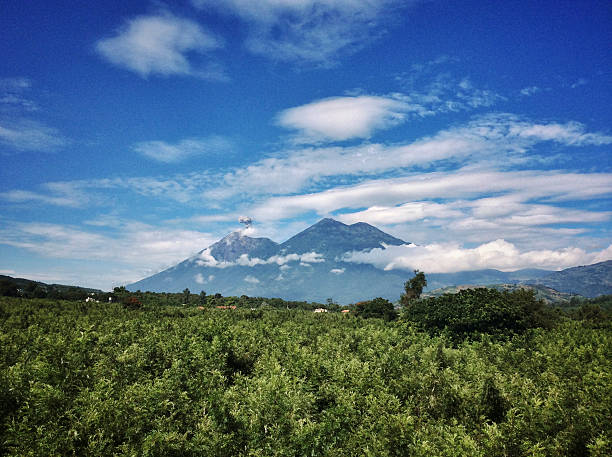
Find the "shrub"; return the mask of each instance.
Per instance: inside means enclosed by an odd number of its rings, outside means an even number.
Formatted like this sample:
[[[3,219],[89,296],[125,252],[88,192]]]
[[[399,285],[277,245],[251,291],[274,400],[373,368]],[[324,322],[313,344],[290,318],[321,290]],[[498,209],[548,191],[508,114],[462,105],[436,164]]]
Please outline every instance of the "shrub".
[[[396,319],[397,315],[392,303],[385,299],[380,297],[368,301],[357,303],[355,307],[356,311],[356,315],[365,318],[382,318],[388,321]]]

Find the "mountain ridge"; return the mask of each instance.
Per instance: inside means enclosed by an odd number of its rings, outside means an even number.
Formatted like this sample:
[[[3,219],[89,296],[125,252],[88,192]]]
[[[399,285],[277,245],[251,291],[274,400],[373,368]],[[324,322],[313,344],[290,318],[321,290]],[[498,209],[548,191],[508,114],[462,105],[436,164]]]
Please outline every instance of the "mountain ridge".
[[[158,292],[178,292],[187,288],[196,292],[200,290],[227,295],[246,295],[323,302],[330,298],[342,304],[346,304],[378,297],[396,301],[402,293],[404,282],[412,276],[412,270],[382,270],[372,265],[347,262],[342,254],[351,251],[361,251],[393,245],[411,244],[362,222],[349,225],[326,217],[280,244],[266,238],[251,238],[240,231],[231,233],[189,258],[168,269],[126,286],[130,290],[146,290]],[[612,293],[612,260],[596,267],[598,271],[597,287],[582,287],[578,292],[572,275],[588,275],[590,271],[575,267],[566,277],[550,270],[528,269],[507,272],[491,269],[450,273],[427,273],[428,290],[461,284],[487,285],[492,284],[538,284],[555,289],[563,293],[576,293],[588,297]]]

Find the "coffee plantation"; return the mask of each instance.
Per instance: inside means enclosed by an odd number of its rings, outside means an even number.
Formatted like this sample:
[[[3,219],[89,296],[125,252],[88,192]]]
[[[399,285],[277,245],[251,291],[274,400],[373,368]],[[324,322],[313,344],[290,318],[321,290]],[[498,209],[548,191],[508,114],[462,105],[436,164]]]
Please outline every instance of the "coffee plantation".
[[[108,303],[0,297],[0,456],[370,456],[612,456],[612,328],[605,315],[596,321],[558,314],[554,325],[522,328],[500,339],[499,332],[469,327],[469,338],[458,339],[443,331],[432,331],[411,320],[407,310],[396,320],[357,317],[354,313],[314,313],[310,310],[256,306],[219,309],[209,304],[164,305],[159,297],[153,306],[141,295],[142,306]]]

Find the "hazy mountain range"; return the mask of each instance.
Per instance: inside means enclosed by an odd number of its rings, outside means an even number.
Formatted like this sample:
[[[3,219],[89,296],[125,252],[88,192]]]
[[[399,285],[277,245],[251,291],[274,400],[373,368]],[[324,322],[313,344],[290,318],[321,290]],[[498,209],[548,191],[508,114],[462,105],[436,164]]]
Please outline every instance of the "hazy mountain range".
[[[382,270],[371,265],[344,261],[344,255],[349,252],[362,251],[411,243],[391,236],[366,223],[361,222],[350,225],[326,218],[280,244],[266,238],[252,238],[240,231],[234,232],[173,267],[127,286],[129,290],[177,292],[188,288],[195,293],[203,290],[210,294],[219,292],[224,295],[244,295],[324,302],[328,297],[341,304],[346,304],[380,296],[394,301],[399,298],[405,281],[412,276],[412,272],[404,270]],[[429,290],[463,284],[481,285],[507,283],[531,283],[551,287],[561,292],[574,293],[589,297],[612,292],[612,260],[591,266],[574,268],[557,272],[533,269],[505,272],[492,269],[466,272],[427,274]]]

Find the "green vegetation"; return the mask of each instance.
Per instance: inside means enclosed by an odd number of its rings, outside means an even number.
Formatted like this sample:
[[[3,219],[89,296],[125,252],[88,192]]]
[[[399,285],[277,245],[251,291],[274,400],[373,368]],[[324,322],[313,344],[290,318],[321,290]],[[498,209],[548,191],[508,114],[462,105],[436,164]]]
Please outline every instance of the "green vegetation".
[[[553,325],[558,316],[552,309],[546,306],[542,300],[536,300],[533,290],[521,289],[510,292],[484,288],[462,290],[455,294],[446,294],[442,296],[413,301],[404,314],[405,318],[415,323],[425,330],[435,334],[445,332],[455,339],[462,339],[470,336],[477,338],[483,333],[505,337],[524,332],[528,329],[540,327],[548,328]]]
[[[379,297],[372,300],[358,303],[355,306],[355,312],[357,316],[365,318],[382,318],[388,322],[397,318],[397,314],[392,303],[385,299]]]
[[[141,302],[139,308],[127,306],[125,301],[93,303],[0,297],[0,455],[15,456],[133,456],[585,456],[612,455],[612,396],[612,330],[609,320],[600,320],[598,325],[557,314],[551,329],[514,313],[515,307],[531,310],[532,300],[526,296],[470,295],[471,318],[456,329],[471,336],[455,343],[443,332],[424,332],[413,321],[420,306],[430,314],[429,300],[415,301],[403,317],[394,321],[292,309],[270,300],[198,294],[127,294]],[[237,303],[238,309],[216,309],[217,303]],[[478,298],[493,304],[492,312],[476,304]],[[447,329],[456,322],[448,310]],[[488,333],[498,336],[507,330],[506,338],[492,338]],[[460,305],[449,300],[449,311]],[[181,306],[186,296],[190,305]]]
[[[55,284],[48,284],[21,278],[15,278],[8,276],[0,275],[0,296],[32,298],[48,298],[64,300],[80,300],[92,295],[97,295],[101,296],[105,294],[101,290]]]

